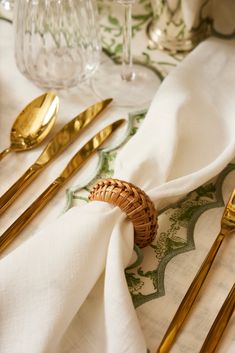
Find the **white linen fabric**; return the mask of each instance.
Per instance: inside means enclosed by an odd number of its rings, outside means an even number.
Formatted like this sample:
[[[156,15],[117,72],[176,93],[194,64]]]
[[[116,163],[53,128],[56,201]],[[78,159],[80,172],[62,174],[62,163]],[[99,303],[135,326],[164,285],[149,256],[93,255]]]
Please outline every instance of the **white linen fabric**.
[[[76,353],[146,353],[147,347],[128,289],[123,271],[131,260],[133,248],[133,227],[119,209],[103,203],[93,202],[81,207],[74,207],[49,226],[39,232],[4,257],[0,265],[1,291],[0,345],[2,353]],[[114,177],[132,182],[146,191],[158,208],[194,189],[219,173],[235,157],[235,41],[224,41],[217,39],[209,39],[201,44],[166,78],[156,95],[141,127],[137,133],[124,147],[117,158]]]

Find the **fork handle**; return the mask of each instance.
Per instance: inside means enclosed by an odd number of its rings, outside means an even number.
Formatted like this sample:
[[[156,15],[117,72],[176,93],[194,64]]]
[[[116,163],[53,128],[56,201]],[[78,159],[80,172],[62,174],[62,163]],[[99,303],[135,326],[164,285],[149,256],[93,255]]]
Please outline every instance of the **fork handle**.
[[[5,250],[7,246],[11,243],[34,217],[46,204],[58,191],[63,184],[63,180],[57,179],[51,184],[50,184],[48,188],[33,202],[0,237],[0,254]]]
[[[225,329],[235,309],[235,284],[234,284],[229,293],[216,318],[207,336],[199,353],[214,353],[219,343]]]
[[[42,168],[35,164],[34,164],[13,184],[0,198],[0,215],[7,209],[22,192],[35,178],[39,173],[42,169]]]
[[[11,147],[10,147],[8,148],[7,148],[0,152],[0,161],[8,154],[12,151]]]
[[[193,304],[196,299],[203,284],[208,274],[214,260],[220,247],[225,236],[225,232],[220,232],[218,235],[211,248],[200,268],[192,282],[181,303],[162,340],[158,349],[156,353],[168,353],[177,335],[182,327],[184,322],[186,319]]]

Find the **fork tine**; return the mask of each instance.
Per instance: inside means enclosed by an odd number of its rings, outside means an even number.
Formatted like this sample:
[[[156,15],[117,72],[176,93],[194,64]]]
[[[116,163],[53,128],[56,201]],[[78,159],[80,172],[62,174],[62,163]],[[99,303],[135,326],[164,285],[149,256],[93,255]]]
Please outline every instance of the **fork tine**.
[[[221,226],[224,227],[232,229],[229,231],[233,231],[235,228],[235,189],[234,189],[226,206],[225,209],[223,216],[221,220]]]

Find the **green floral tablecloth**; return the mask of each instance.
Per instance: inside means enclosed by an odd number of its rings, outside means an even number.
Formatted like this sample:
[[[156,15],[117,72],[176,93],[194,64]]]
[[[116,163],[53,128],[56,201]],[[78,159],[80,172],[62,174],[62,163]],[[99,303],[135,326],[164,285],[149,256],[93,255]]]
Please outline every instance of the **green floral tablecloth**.
[[[153,313],[157,317],[156,299],[160,300],[166,294],[167,270],[168,264],[173,263],[176,257],[193,250],[197,249],[195,238],[195,228],[199,219],[210,210],[216,209],[220,210],[224,203],[224,198],[233,183],[235,172],[235,163],[231,162],[222,173],[189,194],[179,202],[171,205],[166,208],[159,210],[159,238],[152,245],[141,251],[136,246],[132,265],[126,269],[126,278],[132,298],[147,338],[150,351],[154,353],[156,338],[158,334],[154,329]],[[184,55],[172,55],[152,48],[146,33],[146,28],[152,17],[152,10],[149,0],[138,0],[133,12],[133,45],[134,61],[151,67],[162,80],[183,60]],[[136,133],[145,117],[146,111],[129,112],[128,121],[128,127],[125,132],[111,149],[104,149],[99,152],[99,160],[96,171],[86,177],[82,184],[75,184],[66,191],[64,212],[74,205],[87,202],[87,196],[91,186],[98,178],[112,177],[116,155],[125,143]],[[98,0],[101,19],[101,37],[104,53],[113,59],[114,63],[119,62],[122,49],[122,33],[120,5],[115,2]],[[184,268],[184,272],[190,271],[190,268]],[[219,223],[216,217],[215,222]],[[186,347],[184,351],[188,352]]]

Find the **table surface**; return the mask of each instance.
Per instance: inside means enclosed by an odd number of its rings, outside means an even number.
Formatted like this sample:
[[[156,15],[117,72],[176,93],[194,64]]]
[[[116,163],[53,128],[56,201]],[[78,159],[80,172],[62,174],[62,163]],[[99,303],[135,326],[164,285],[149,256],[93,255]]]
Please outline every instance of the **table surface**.
[[[171,319],[164,312],[164,307],[171,305],[172,313],[176,310],[193,277],[219,230],[219,223],[223,210],[223,199],[227,200],[234,185],[235,163],[231,163],[223,172],[205,185],[192,192],[179,202],[159,211],[159,240],[143,250],[142,255],[133,253],[133,265],[126,270],[126,277],[129,288],[150,352],[154,353]],[[69,208],[87,201],[88,190],[93,182],[100,177],[111,177],[116,156],[120,148],[135,134],[145,117],[146,109],[134,111],[118,107],[113,104],[85,134],[39,177],[1,218],[1,234],[13,221],[51,182],[78,148],[102,126],[121,117],[125,117],[128,122],[120,131],[114,139],[87,164],[50,203],[26,229],[8,251],[12,251],[23,241],[33,236],[38,229],[51,222]],[[179,353],[195,353],[199,350],[211,325],[231,286],[231,278],[234,271],[233,263],[235,245],[232,236],[222,247],[209,278],[205,285],[195,308],[183,331],[172,350]],[[0,111],[0,149],[4,149],[9,143],[9,134],[11,126],[17,114],[31,99],[41,94],[42,90],[22,76],[15,66],[13,42],[13,27],[10,21],[0,20],[1,46],[0,73],[1,100]],[[146,35],[146,27],[152,16],[149,1],[140,1],[134,9],[133,31],[134,35],[133,43],[134,59],[154,68],[157,76],[162,79],[183,60],[183,55],[172,55],[151,48]],[[78,87],[59,93],[61,104],[56,130],[97,99],[88,82]],[[119,57],[121,50],[121,28],[117,7],[107,2],[101,6],[101,17],[102,43],[109,57]],[[16,180],[37,157],[45,144],[28,153],[13,154],[1,162],[1,180],[0,191],[1,195]],[[232,352],[232,326],[235,320],[231,321],[218,352]],[[206,237],[210,238],[206,246],[202,240]],[[97,166],[102,158],[101,168]]]

